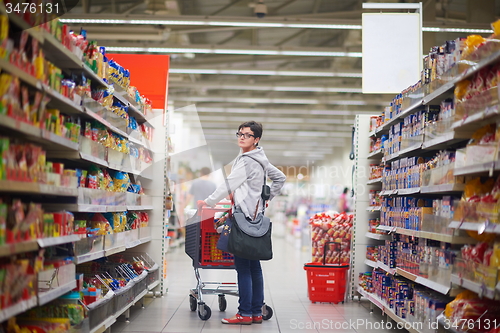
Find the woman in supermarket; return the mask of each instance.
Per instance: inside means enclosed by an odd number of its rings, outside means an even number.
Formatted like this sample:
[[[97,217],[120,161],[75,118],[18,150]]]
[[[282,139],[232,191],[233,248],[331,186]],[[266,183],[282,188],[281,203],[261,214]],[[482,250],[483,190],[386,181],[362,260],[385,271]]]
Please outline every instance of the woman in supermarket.
[[[349,208],[347,194],[349,190],[347,187],[345,187],[342,194],[340,195],[338,205],[339,212],[345,212],[349,211]]]
[[[267,207],[268,202],[262,202],[261,194],[264,176],[266,176],[272,180],[271,190],[269,201],[279,194],[284,184],[286,177],[282,172],[269,162],[263,148],[258,146],[262,136],[263,130],[262,124],[254,121],[241,123],[236,134],[238,145],[241,149],[240,153],[234,161],[231,172],[227,177],[227,182],[219,186],[204,202],[207,206],[214,206],[231,192],[234,201],[233,212],[241,211],[248,219],[252,220]],[[223,324],[249,325],[253,323],[262,323],[262,307],[264,303],[264,286],[260,260],[250,260],[234,256],[234,263],[237,274],[239,305],[237,314],[230,318],[221,319]]]

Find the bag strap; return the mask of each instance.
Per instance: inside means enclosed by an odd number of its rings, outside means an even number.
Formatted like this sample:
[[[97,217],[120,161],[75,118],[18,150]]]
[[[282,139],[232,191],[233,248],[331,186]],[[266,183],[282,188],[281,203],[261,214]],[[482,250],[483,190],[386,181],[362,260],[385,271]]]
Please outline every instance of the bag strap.
[[[231,204],[232,208],[234,206],[235,208],[234,195],[232,195],[228,180],[227,179],[224,168],[223,169],[224,179],[227,187],[228,193],[231,199]],[[258,163],[263,168],[264,172],[263,186],[264,185],[266,185],[266,170],[262,164],[259,161],[252,157],[247,155],[242,155],[240,156],[245,156],[250,158]],[[263,204],[263,213],[265,210],[265,204],[264,200],[262,200]]]
[[[257,162],[263,169],[264,173],[263,186],[266,185],[266,169],[265,169],[263,164],[261,163],[256,159],[248,155],[243,155],[241,156],[246,156]],[[263,212],[264,214],[265,210],[265,202],[266,201],[262,200]],[[257,208],[256,206],[256,210],[257,212]],[[256,217],[256,214],[255,215]]]

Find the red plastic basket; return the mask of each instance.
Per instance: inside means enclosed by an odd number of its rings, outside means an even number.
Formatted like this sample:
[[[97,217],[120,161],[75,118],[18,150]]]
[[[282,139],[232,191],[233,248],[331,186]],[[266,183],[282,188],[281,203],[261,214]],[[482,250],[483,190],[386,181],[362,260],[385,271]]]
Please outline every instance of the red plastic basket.
[[[312,263],[308,263],[304,265],[304,270],[306,271],[308,287],[308,296],[311,302],[322,302],[337,303],[344,302],[346,286],[347,273],[349,269],[349,265],[339,265],[335,266],[331,265],[324,265]]]
[[[200,266],[230,266],[234,265],[234,258],[232,254],[219,250],[216,246],[220,236],[216,231],[214,227],[214,216],[216,212],[220,212],[227,211],[227,208],[223,209],[203,207],[201,211],[201,226],[200,224],[201,232],[201,255]]]

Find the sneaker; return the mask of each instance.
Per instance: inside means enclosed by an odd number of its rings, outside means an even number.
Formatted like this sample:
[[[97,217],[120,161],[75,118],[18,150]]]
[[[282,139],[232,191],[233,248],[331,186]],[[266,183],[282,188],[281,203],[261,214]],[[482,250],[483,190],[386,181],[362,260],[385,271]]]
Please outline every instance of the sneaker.
[[[264,321],[263,320],[262,316],[252,316],[252,323],[260,324]]]
[[[248,325],[251,325],[252,323],[252,317],[248,316],[242,316],[238,314],[237,314],[231,318],[225,318],[220,321],[224,324]]]

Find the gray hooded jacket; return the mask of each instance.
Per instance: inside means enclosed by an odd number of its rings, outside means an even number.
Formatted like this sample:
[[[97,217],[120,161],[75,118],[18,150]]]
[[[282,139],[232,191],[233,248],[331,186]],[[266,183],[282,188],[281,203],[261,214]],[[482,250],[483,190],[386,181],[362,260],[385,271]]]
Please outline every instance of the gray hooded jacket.
[[[272,180],[270,201],[280,193],[286,179],[285,175],[278,169],[270,163],[262,148],[258,147],[250,152],[238,155],[233,164],[231,172],[227,177],[227,181],[217,187],[217,189],[204,201],[210,206],[214,206],[221,200],[228,195],[228,184],[229,186],[229,192],[233,193],[235,205],[241,208],[242,212],[249,218],[253,220],[254,216],[263,211],[263,205],[261,197],[262,187],[264,180],[264,167],[268,178]]]

